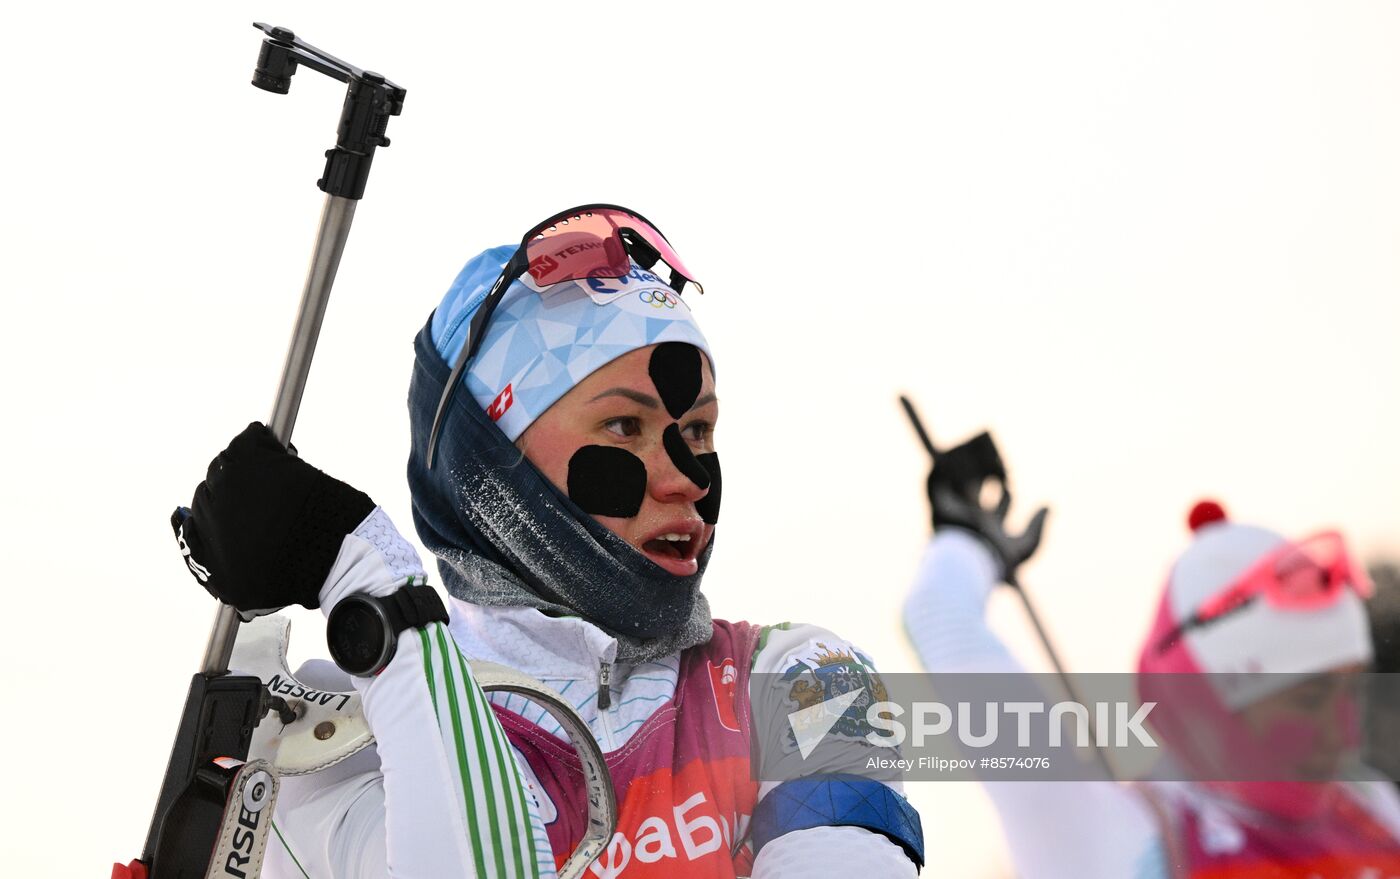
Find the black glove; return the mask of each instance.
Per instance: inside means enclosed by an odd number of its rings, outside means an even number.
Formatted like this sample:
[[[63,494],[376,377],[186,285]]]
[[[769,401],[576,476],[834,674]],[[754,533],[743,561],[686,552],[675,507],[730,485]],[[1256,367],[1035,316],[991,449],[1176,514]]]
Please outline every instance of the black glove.
[[[1016,536],[1007,531],[1006,518],[1011,502],[1004,466],[991,436],[985,432],[950,450],[936,453],[935,462],[927,483],[935,531],[947,527],[958,527],[971,532],[983,540],[1000,566],[1000,578],[1015,586],[1015,572],[1018,566],[1033,555],[1040,543],[1048,509],[1042,508],[1034,514],[1025,530]],[[998,481],[1002,493],[994,508],[983,507],[981,490],[988,479]]]
[[[211,463],[205,479],[197,488],[189,510],[178,509],[170,520],[190,571],[209,593],[240,610],[246,619],[293,604],[315,609],[319,604],[319,593],[345,538],[375,509],[375,503],[364,493],[316,469],[289,452],[263,424],[254,422],[234,439]]]

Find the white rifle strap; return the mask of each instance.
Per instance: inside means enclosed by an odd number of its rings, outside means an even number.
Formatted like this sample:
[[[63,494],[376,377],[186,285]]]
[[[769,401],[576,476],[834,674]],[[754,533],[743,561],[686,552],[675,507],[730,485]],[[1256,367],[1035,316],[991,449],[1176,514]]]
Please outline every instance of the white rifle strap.
[[[518,694],[542,705],[567,733],[583,767],[588,805],[587,830],[577,846],[558,872],[559,879],[578,879],[595,859],[602,854],[613,837],[617,820],[616,795],[600,748],[583,719],[558,693],[537,680],[507,667],[484,661],[469,661],[473,675],[485,692],[503,691]]]

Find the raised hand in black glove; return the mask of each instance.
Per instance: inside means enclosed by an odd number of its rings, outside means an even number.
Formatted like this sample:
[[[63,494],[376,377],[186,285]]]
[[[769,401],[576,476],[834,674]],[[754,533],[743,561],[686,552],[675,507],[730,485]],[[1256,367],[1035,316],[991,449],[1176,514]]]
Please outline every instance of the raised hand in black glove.
[[[1016,586],[1015,572],[1019,565],[1031,557],[1039,546],[1048,509],[1043,507],[1034,514],[1027,526],[1019,535],[1007,531],[1006,518],[1011,502],[1004,466],[990,434],[983,432],[962,444],[946,451],[934,452],[934,465],[927,481],[934,531],[949,526],[962,528],[976,534],[989,546],[1000,567],[1000,576],[1006,582]],[[1002,492],[995,506],[990,508],[983,505],[982,490],[987,480],[996,480]]]
[[[190,571],[209,593],[240,610],[245,620],[295,603],[313,609],[319,606],[319,592],[345,539],[376,507],[368,495],[316,469],[289,452],[264,424],[253,422],[211,462],[205,480],[197,488],[189,510],[178,509],[170,520]]]

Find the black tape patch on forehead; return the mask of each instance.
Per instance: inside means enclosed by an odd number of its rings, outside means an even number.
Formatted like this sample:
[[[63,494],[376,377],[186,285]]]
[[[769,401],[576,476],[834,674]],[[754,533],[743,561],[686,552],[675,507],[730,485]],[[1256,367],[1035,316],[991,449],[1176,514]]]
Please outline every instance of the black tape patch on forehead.
[[[569,461],[567,483],[568,497],[583,510],[591,515],[628,518],[638,515],[645,496],[648,476],[644,462],[632,453],[617,447],[591,445],[580,448]]]
[[[710,477],[710,483],[708,493],[702,498],[695,502],[696,509],[704,522],[711,525],[716,524],[718,518],[721,499],[722,480],[718,454],[713,452],[700,454],[695,458],[708,473]]]
[[[680,342],[665,342],[654,348],[649,364],[649,375],[658,392],[667,411],[673,419],[679,419],[694,405],[702,386],[701,353],[695,346]]]
[[[680,433],[678,425],[674,423],[665,429],[662,436],[664,448],[677,469],[693,483],[702,489],[707,489],[711,483],[708,471],[701,465]]]

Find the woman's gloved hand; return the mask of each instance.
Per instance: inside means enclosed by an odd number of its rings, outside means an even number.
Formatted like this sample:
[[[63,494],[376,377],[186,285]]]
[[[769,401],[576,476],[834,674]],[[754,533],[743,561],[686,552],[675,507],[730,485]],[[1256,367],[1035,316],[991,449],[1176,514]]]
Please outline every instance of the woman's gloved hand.
[[[334,563],[346,535],[352,533],[377,506],[368,495],[316,469],[289,452],[265,425],[253,422],[231,442],[211,463],[204,481],[196,488],[190,508],[177,510],[170,520],[190,571],[210,594],[239,610],[245,620],[295,603],[313,609],[319,606],[319,592]]]
[[[989,433],[984,432],[949,450],[935,452],[935,462],[927,481],[934,531],[949,527],[962,528],[976,535],[987,544],[999,566],[1001,580],[1016,586],[1015,573],[1020,564],[1032,556],[1039,546],[1048,509],[1043,507],[1034,514],[1025,529],[1019,535],[1008,532],[1006,519],[1011,503],[1004,465]],[[984,506],[982,496],[983,486],[989,480],[995,480],[1002,490],[996,506]]]

